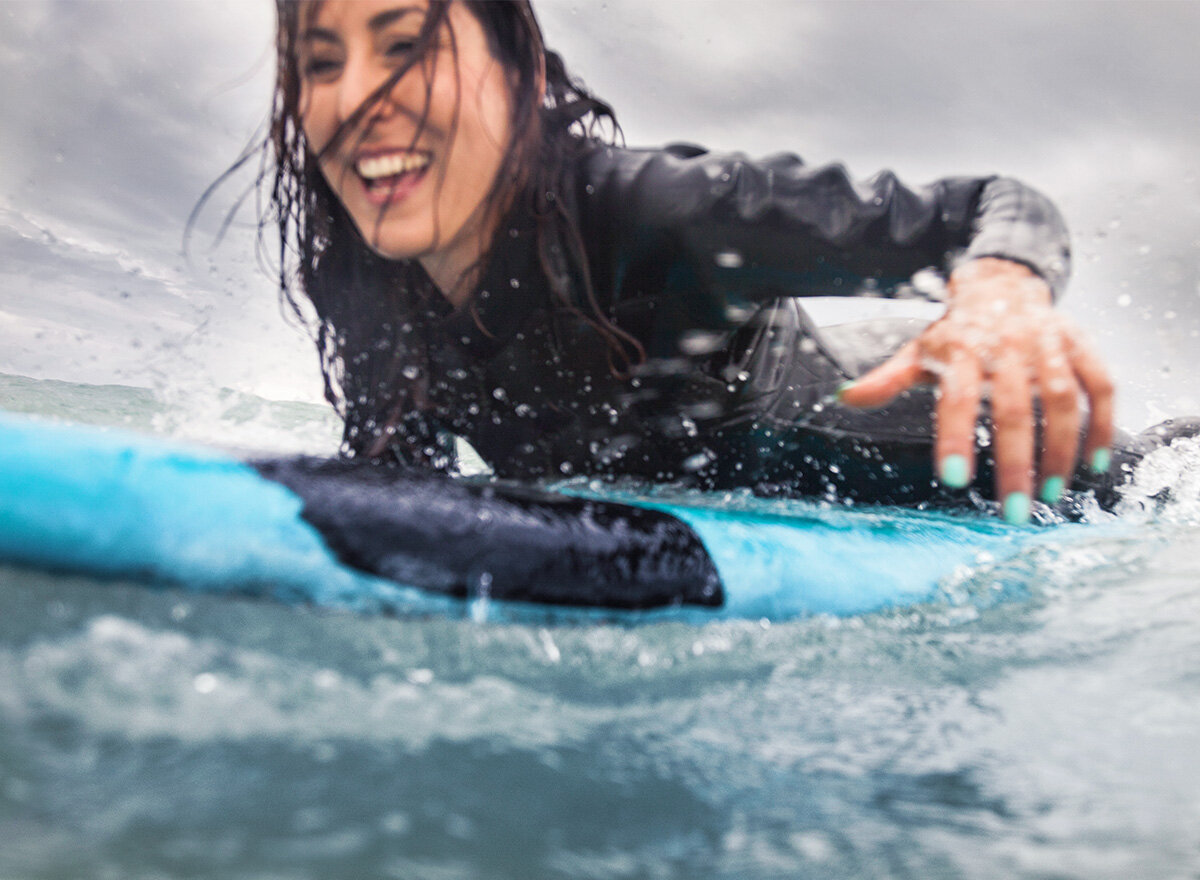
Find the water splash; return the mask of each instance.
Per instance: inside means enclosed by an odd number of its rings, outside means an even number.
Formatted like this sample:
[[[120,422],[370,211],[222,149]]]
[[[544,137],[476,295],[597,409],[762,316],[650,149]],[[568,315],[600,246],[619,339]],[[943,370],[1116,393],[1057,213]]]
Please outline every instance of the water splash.
[[[1132,522],[1154,521],[1192,525],[1200,525],[1200,437],[1179,438],[1170,444],[1149,453],[1137,467],[1130,481],[1121,491],[1122,497],[1115,512],[1122,518]]]

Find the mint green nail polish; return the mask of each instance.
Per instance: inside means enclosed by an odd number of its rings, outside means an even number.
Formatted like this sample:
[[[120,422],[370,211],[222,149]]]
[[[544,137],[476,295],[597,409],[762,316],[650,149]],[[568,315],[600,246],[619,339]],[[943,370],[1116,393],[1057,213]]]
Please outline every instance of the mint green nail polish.
[[[1092,456],[1091,469],[1096,473],[1106,473],[1111,465],[1111,454],[1109,449],[1103,447],[1096,450]]]
[[[1053,505],[1058,502],[1062,495],[1064,489],[1065,483],[1064,479],[1060,476],[1052,476],[1045,480],[1040,493],[1040,498],[1044,503]]]
[[[844,393],[856,384],[854,380],[849,380],[839,385],[835,393],[835,397],[840,400]]]
[[[1029,496],[1023,492],[1015,492],[1009,494],[1005,499],[1003,505],[1003,517],[1009,524],[1019,525],[1028,522],[1030,515],[1031,505]]]
[[[969,465],[967,459],[961,455],[948,455],[941,460],[939,469],[940,481],[945,485],[951,488],[964,488],[969,482]]]

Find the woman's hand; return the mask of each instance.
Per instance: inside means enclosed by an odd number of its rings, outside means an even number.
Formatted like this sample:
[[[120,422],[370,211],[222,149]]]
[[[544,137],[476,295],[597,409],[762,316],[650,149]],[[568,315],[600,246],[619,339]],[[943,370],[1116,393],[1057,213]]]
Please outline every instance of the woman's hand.
[[[1105,368],[1074,325],[1053,308],[1049,286],[1025,266],[1004,259],[984,258],[960,266],[948,280],[949,304],[945,315],[884,363],[839,392],[840,401],[854,407],[880,406],[919,382],[937,384],[935,469],[943,485],[964,488],[972,479],[978,413],[983,396],[991,398],[997,493],[1007,520],[1018,524],[1028,519],[1034,482],[1035,398],[1040,398],[1043,424],[1039,497],[1048,504],[1057,501],[1074,471],[1082,416],[1079,392],[1086,394],[1091,407],[1083,458],[1097,473],[1108,470],[1113,432],[1113,386]]]

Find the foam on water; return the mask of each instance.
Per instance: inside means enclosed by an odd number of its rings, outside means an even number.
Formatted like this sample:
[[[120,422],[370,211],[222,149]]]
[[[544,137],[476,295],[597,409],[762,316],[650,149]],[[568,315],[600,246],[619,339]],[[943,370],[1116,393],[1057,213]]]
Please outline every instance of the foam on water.
[[[0,568],[0,874],[9,877],[373,877],[486,878],[1190,877],[1200,855],[1200,567],[1195,509],[1196,450],[1179,443],[1140,472],[1111,531],[1009,557],[975,557],[923,604],[844,618],[819,616],[768,625],[749,621],[569,624],[476,622],[446,617],[388,619]]]

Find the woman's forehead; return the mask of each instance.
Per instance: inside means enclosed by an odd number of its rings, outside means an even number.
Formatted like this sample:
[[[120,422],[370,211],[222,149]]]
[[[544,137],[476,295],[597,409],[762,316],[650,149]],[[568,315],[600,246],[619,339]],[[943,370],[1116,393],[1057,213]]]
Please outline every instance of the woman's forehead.
[[[318,27],[334,29],[361,27],[371,30],[378,30],[398,21],[421,23],[429,9],[429,0],[311,0],[301,9],[301,27]]]

